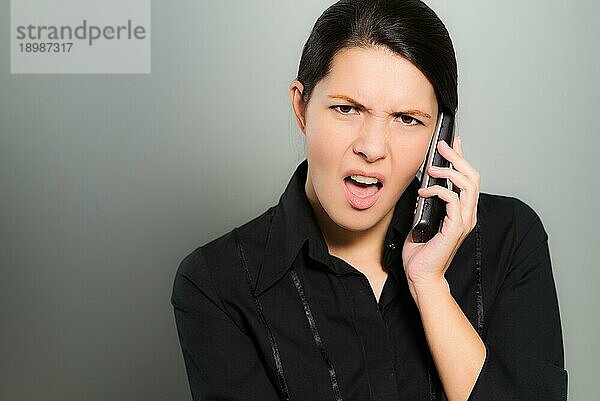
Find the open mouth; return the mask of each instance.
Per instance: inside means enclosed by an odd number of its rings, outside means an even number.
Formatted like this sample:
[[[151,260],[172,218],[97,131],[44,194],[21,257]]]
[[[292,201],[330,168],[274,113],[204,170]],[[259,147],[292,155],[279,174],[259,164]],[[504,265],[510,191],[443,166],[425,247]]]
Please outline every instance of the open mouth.
[[[382,183],[378,181],[375,183],[367,183],[358,181],[354,179],[350,176],[348,176],[343,179],[348,183],[354,185],[360,188],[364,188],[375,187],[377,190],[382,188],[383,184]]]
[[[383,184],[374,178],[362,177],[357,177],[347,176],[344,180],[344,190],[345,196],[350,205],[356,209],[362,210],[367,209],[374,205],[377,201],[381,193],[380,189],[383,187]]]

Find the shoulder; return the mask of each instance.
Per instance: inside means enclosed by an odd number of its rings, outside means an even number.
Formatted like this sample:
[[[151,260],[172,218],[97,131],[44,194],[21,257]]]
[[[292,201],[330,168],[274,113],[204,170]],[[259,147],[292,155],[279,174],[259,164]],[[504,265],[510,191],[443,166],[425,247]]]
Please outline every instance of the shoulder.
[[[546,277],[552,274],[547,240],[548,236],[539,214],[526,202],[515,197],[485,193],[481,193],[479,198],[478,211],[478,225],[479,233],[475,233],[477,254],[475,258],[481,270],[484,292],[488,294],[488,301],[495,299],[507,278],[517,281],[525,277]]]
[[[508,236],[518,244],[526,239],[531,243],[541,243],[547,240],[548,236],[538,212],[526,202],[516,197],[487,193],[480,193],[478,207],[478,219],[481,225],[482,236],[492,237],[492,240]]]
[[[220,288],[231,287],[234,281],[244,278],[237,240],[243,243],[243,254],[248,268],[254,276],[263,258],[262,253],[265,245],[270,225],[271,218],[276,206],[272,206],[260,215],[208,242],[198,246],[180,260],[175,277],[175,283],[180,277],[192,283],[195,288],[208,292],[212,291],[219,292]],[[174,293],[179,289],[175,284]]]

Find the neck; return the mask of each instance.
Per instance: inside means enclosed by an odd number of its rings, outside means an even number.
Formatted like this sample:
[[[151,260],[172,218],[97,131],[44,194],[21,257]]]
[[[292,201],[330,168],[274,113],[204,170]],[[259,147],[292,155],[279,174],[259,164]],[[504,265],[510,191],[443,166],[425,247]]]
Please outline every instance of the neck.
[[[388,213],[378,222],[373,226],[365,230],[355,231],[349,230],[338,225],[332,220],[323,208],[317,198],[313,188],[307,180],[305,187],[306,195],[315,213],[316,219],[325,239],[330,254],[341,258],[352,264],[355,264],[366,269],[377,268],[381,268],[383,257],[383,251],[385,236],[393,215],[393,209]]]

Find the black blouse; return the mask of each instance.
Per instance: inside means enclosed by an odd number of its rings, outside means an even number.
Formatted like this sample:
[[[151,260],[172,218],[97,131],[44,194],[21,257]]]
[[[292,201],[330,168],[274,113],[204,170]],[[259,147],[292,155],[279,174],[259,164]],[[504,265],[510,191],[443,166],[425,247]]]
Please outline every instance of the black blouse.
[[[304,190],[307,168],[306,158],[298,166],[278,203],[250,221],[194,250],[181,261],[175,277],[171,300],[193,400],[293,400],[297,401],[346,400],[409,401],[446,399],[427,344],[418,310],[408,288],[401,257],[403,242],[411,227],[419,180],[415,178],[398,201],[385,239],[384,266],[388,274],[378,303],[365,275],[342,259],[330,254]],[[566,400],[568,375],[565,369],[561,323],[547,240],[548,236],[537,214],[525,203],[513,197],[479,193],[477,225],[460,246],[446,273],[451,293],[486,345],[487,357],[468,401]]]

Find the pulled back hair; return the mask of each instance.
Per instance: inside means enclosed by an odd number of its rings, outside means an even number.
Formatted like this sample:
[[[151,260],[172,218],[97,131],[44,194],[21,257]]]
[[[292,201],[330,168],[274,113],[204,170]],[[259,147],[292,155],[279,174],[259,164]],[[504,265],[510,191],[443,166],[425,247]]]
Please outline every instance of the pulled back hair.
[[[304,85],[302,101],[307,104],[317,83],[330,73],[334,56],[340,51],[346,48],[357,47],[366,48],[383,46],[414,64],[427,78],[433,86],[440,111],[455,114],[458,108],[457,65],[453,44],[446,28],[435,12],[420,0],[340,0],[326,9],[317,20],[303,49],[296,79]]]

